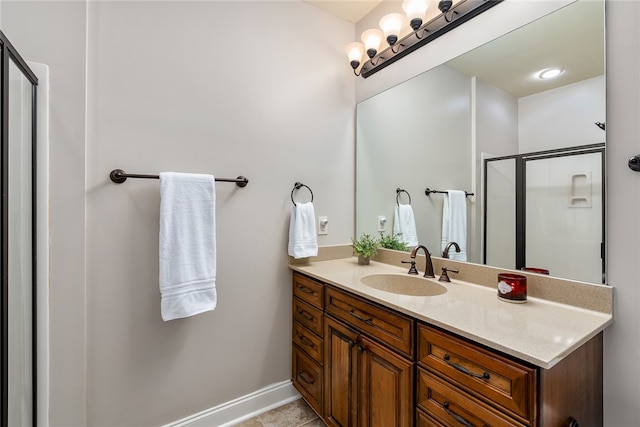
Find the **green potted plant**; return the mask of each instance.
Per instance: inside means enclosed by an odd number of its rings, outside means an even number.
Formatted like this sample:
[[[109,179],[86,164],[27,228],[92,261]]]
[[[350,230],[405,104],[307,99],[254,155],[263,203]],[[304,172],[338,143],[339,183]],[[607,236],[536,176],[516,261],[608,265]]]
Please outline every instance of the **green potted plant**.
[[[400,251],[409,251],[407,244],[400,240],[401,233],[385,235],[384,232],[380,232],[380,237],[379,241],[382,248]]]
[[[370,257],[371,257],[377,254],[377,251],[380,246],[380,242],[375,238],[367,233],[363,233],[358,239],[352,239],[353,248],[354,254],[358,255],[358,263],[361,265],[368,265],[370,262]]]

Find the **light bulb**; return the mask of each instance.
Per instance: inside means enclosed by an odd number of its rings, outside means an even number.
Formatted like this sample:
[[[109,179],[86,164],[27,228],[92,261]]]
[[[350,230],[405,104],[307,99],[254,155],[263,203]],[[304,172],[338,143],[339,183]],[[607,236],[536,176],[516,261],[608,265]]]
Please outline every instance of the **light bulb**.
[[[405,0],[402,4],[402,8],[407,16],[407,17],[410,22],[411,28],[415,31],[421,26],[428,7],[428,6],[425,0]]]
[[[563,71],[562,69],[556,68],[547,68],[549,69],[542,70],[538,75],[539,78],[544,80],[547,79],[552,79],[560,75]]]
[[[364,44],[366,52],[369,58],[373,58],[376,54],[380,46],[383,36],[382,30],[377,29],[369,29],[364,32],[361,37],[362,41]]]
[[[389,45],[393,46],[397,40],[404,25],[405,20],[404,16],[398,13],[391,13],[386,15],[379,21],[379,25],[383,32],[386,40]]]
[[[345,53],[347,54],[351,67],[355,70],[360,64],[364,51],[364,45],[359,42],[350,42],[345,48]]]

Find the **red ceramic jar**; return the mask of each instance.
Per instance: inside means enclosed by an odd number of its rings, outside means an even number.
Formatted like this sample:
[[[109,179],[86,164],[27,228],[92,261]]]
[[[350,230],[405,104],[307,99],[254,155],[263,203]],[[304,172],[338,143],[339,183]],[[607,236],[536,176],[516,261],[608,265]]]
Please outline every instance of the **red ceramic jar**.
[[[527,279],[525,276],[511,273],[498,273],[498,297],[501,299],[509,302],[522,303],[526,302],[527,298]]]

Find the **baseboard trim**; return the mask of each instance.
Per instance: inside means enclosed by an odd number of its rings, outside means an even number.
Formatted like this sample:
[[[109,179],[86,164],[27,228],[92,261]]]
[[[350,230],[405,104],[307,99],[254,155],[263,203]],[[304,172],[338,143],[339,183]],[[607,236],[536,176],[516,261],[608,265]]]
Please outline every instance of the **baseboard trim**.
[[[302,397],[294,387],[289,379],[288,381],[273,384],[249,394],[166,425],[163,427],[229,427],[258,415],[269,410],[273,409],[298,399]]]

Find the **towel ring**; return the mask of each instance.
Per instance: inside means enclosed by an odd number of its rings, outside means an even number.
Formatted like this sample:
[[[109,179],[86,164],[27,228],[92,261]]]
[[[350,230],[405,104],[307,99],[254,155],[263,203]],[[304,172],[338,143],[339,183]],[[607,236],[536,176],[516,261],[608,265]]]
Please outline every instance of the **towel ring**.
[[[398,188],[396,190],[397,195],[396,196],[396,202],[398,206],[400,205],[399,201],[400,193],[404,192],[405,193],[406,193],[409,199],[409,206],[411,203],[411,197],[409,193],[406,190]]]
[[[291,192],[291,200],[294,206],[296,206],[296,204],[293,197],[295,191],[301,189],[302,187],[306,187],[309,191],[311,195],[311,202],[313,202],[313,198],[314,198],[312,190],[306,185],[302,183],[298,182],[296,182]]]

